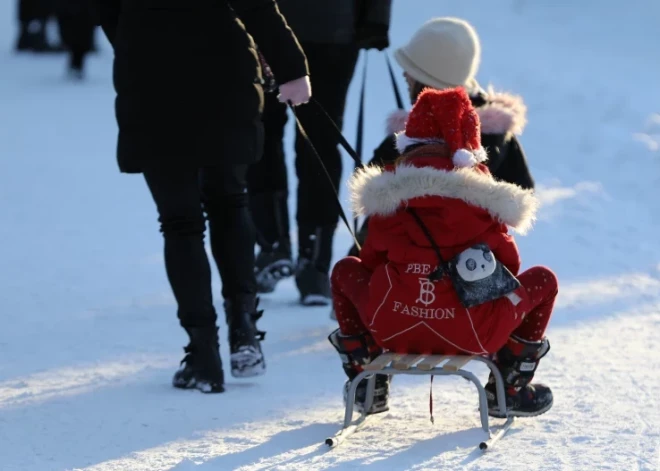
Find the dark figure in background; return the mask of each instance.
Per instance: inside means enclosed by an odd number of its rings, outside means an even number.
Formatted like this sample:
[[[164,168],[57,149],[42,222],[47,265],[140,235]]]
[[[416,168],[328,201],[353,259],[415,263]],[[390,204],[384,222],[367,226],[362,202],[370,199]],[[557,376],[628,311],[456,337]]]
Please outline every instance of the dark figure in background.
[[[190,338],[182,366],[173,378],[174,387],[199,389],[205,392],[223,392],[224,376],[220,355],[216,312],[213,304],[210,267],[204,245],[205,215],[209,222],[212,253],[220,272],[231,355],[231,372],[234,377],[256,376],[265,373],[265,362],[260,342],[264,334],[256,329],[256,322],[262,314],[258,309],[254,268],[255,233],[248,207],[246,176],[248,166],[259,159],[263,151],[263,77],[253,37],[280,80],[280,98],[297,105],[308,101],[311,93],[305,56],[274,0],[171,0],[165,3],[148,0],[101,0],[100,23],[115,52],[113,79],[117,94],[115,109],[119,129],[118,160],[121,172],[143,174],[155,202],[165,243],[165,262],[168,278],[178,305],[178,319]]]
[[[40,53],[57,52],[61,52],[62,48],[51,45],[48,41],[46,31],[46,27],[48,20],[55,12],[55,0],[19,0],[17,9],[18,13],[19,29],[19,35],[16,45],[16,50],[20,52],[27,51]]]
[[[68,71],[71,77],[77,79],[83,79],[84,63],[86,56],[94,49],[94,35],[98,11],[94,0],[59,0],[57,8],[57,18],[63,44],[66,48],[69,54]]]
[[[59,53],[70,51],[69,70],[72,76],[77,78],[82,76],[83,64],[86,54],[97,50],[94,38],[96,18],[98,14],[97,0],[19,0],[17,6],[19,25],[19,34],[16,44],[16,50],[20,52],[51,53]],[[47,23],[52,18],[56,18],[58,26],[61,44],[53,44],[49,42],[47,35]]]
[[[335,196],[323,170],[308,144],[297,133],[295,146],[296,156],[296,171],[299,182],[297,194],[298,254],[297,267],[293,263],[289,224],[287,171],[283,146],[284,129],[287,122],[287,110],[275,97],[267,95],[264,114],[265,138],[263,159],[249,170],[250,205],[257,230],[260,249],[255,268],[260,292],[272,292],[278,280],[296,273],[296,282],[303,305],[325,305],[330,303],[329,271],[332,258],[332,245],[339,214]],[[381,50],[387,47],[391,4],[391,0],[279,0],[278,5],[298,38],[308,59],[315,99],[319,102],[338,126],[342,126],[347,91],[353,76],[360,49],[376,48]],[[298,111],[301,121],[330,174],[334,186],[338,189],[342,171],[342,164],[337,140],[324,117],[312,106],[303,106]]]

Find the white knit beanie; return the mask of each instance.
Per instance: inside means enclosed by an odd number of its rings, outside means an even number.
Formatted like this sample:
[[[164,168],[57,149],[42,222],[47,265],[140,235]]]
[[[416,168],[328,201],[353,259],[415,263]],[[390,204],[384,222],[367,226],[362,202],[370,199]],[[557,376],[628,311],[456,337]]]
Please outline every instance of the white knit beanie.
[[[413,78],[423,84],[434,88],[441,89],[463,86],[469,89],[476,87],[475,76],[480,65],[481,49],[479,38],[474,28],[467,22],[461,19],[448,17],[430,19],[417,31],[406,45],[396,50],[394,56],[400,66]]]

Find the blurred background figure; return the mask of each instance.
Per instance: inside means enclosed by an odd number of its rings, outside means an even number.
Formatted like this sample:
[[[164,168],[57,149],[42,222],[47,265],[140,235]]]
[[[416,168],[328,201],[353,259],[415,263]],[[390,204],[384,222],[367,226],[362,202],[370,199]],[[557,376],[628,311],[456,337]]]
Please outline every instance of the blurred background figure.
[[[67,69],[69,76],[76,79],[83,79],[84,61],[88,53],[96,51],[95,36],[97,9],[96,0],[19,0],[17,7],[19,26],[19,31],[15,46],[16,52],[47,53],[69,53]],[[50,29],[49,26],[53,20],[57,22],[57,28]]]
[[[295,145],[298,186],[297,196],[298,256],[297,264],[293,263],[289,224],[287,171],[283,146],[283,140],[287,116],[286,106],[278,102],[275,95],[266,97],[263,120],[265,127],[265,144],[263,159],[251,168],[248,178],[252,212],[258,232],[258,244],[260,248],[255,267],[260,292],[272,292],[280,279],[296,274],[296,281],[302,305],[326,305],[330,303],[329,271],[332,258],[332,245],[339,214],[335,195],[317,158],[305,140],[297,132]],[[278,5],[298,38],[308,60],[314,97],[338,126],[342,127],[346,97],[354,72],[360,49],[384,49],[388,46],[391,0],[279,0]],[[337,141],[326,118],[320,114],[315,106],[301,106],[298,113],[311,141],[320,155],[335,187],[339,186],[342,170],[342,163]]]
[[[76,79],[80,79],[84,78],[84,64],[86,56],[94,49],[94,36],[96,25],[97,8],[93,0],[58,0],[56,12],[62,42],[69,54],[68,71],[70,77]]]
[[[40,53],[57,52],[62,52],[62,47],[50,44],[47,37],[47,23],[50,17],[54,14],[55,8],[55,0],[18,0],[18,8],[19,34],[16,43],[16,50],[20,52],[27,51]]]

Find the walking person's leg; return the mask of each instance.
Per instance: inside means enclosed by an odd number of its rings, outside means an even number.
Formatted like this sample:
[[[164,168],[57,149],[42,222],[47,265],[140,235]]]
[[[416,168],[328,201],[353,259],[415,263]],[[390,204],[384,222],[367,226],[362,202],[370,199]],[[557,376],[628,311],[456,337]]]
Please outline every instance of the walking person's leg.
[[[76,79],[82,79],[84,76],[84,64],[86,56],[91,50],[92,46],[95,24],[94,26],[93,10],[89,0],[69,0],[68,2],[60,4],[57,9],[57,19],[60,31],[60,35],[69,55],[68,72],[70,77]]]
[[[47,42],[46,27],[49,14],[48,2],[44,0],[18,0],[18,17],[20,25],[19,37],[16,43],[16,51],[50,52],[55,49]]]
[[[190,337],[190,343],[185,349],[187,354],[173,380],[174,386],[181,388],[196,388],[206,392],[222,392],[224,381],[223,371],[218,349],[218,336],[216,324],[216,312],[213,305],[210,267],[204,246],[205,223],[200,199],[199,182],[199,172],[194,169],[187,170],[175,169],[154,169],[144,171],[144,176],[158,210],[161,229],[164,239],[164,253],[167,276],[177,302],[179,321]]]
[[[228,328],[231,357],[231,372],[234,377],[248,377],[260,375],[265,372],[265,362],[260,343],[264,334],[256,329],[256,322],[263,314],[258,310],[257,285],[254,271],[255,261],[254,250],[256,235],[254,226],[249,209],[246,176],[249,165],[233,165],[224,167],[205,168],[201,173],[204,208],[209,221],[211,247],[222,281],[222,292]]]
[[[299,107],[299,116],[311,141],[322,159],[331,177],[330,182],[308,143],[298,135],[296,141],[296,170],[299,179],[297,209],[299,256],[296,280],[303,305],[328,305],[331,298],[329,276],[332,258],[332,243],[339,216],[336,198],[331,185],[338,189],[342,171],[342,162],[337,139],[325,117],[320,114],[313,104]],[[338,126],[342,129],[347,92],[353,76],[358,56],[358,49],[352,45],[304,43],[303,47],[306,53],[311,73],[314,97]]]
[[[265,105],[262,119],[265,133],[263,155],[260,161],[250,167],[248,174],[248,184],[250,196],[250,209],[257,231],[257,243],[261,249],[256,259],[255,270],[259,292],[272,292],[279,280],[292,275],[294,267],[291,250],[288,202],[288,180],[283,141],[287,119],[287,106],[278,101],[274,93],[265,94]]]

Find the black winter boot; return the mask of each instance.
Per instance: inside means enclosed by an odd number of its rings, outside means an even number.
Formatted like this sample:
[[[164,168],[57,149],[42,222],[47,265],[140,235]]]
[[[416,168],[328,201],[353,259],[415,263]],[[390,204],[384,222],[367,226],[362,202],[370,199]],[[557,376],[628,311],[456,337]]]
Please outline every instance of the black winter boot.
[[[260,250],[255,262],[255,272],[258,288],[258,292],[263,293],[273,292],[277,283],[282,279],[292,276],[294,272],[294,264],[292,260],[291,247],[289,232],[289,217],[286,192],[276,192],[272,194],[259,194],[250,196],[250,208],[257,231]]]
[[[240,295],[230,299],[226,299],[224,304],[229,334],[229,340],[231,356],[231,375],[240,378],[259,376],[265,373],[266,366],[260,343],[265,337],[265,332],[256,329],[256,322],[263,316],[263,311],[257,311],[258,299],[253,295]]]
[[[553,396],[550,388],[542,384],[531,384],[532,380],[540,359],[548,353],[550,345],[547,339],[538,342],[528,341],[512,336],[504,347],[499,350],[495,361],[503,377],[505,388],[506,404],[508,415],[519,417],[530,417],[540,415],[548,411],[553,406]],[[486,388],[490,417],[504,418],[498,408],[495,379],[491,372]]]
[[[369,363],[383,351],[374,341],[369,333],[351,336],[342,335],[338,328],[327,338],[338,352],[342,361],[342,366],[349,379],[345,383],[343,389],[344,405],[348,400],[348,394],[352,381],[362,370],[363,366]],[[376,379],[373,402],[367,414],[374,414],[389,411],[389,386],[391,379],[390,375],[377,374]],[[355,408],[358,412],[363,412],[367,397],[367,389],[368,379],[364,378],[359,384],[356,390]]]
[[[175,374],[173,378],[173,387],[185,389],[197,389],[205,393],[219,393],[224,392],[224,375],[219,351],[218,332],[215,326],[204,328],[185,328],[191,340],[189,345],[184,348],[186,355],[181,362],[181,367]]]
[[[312,226],[299,224],[299,257],[296,272],[296,283],[300,294],[301,304],[308,306],[325,306],[331,303],[331,294],[329,273],[332,255],[332,244],[336,226]]]

